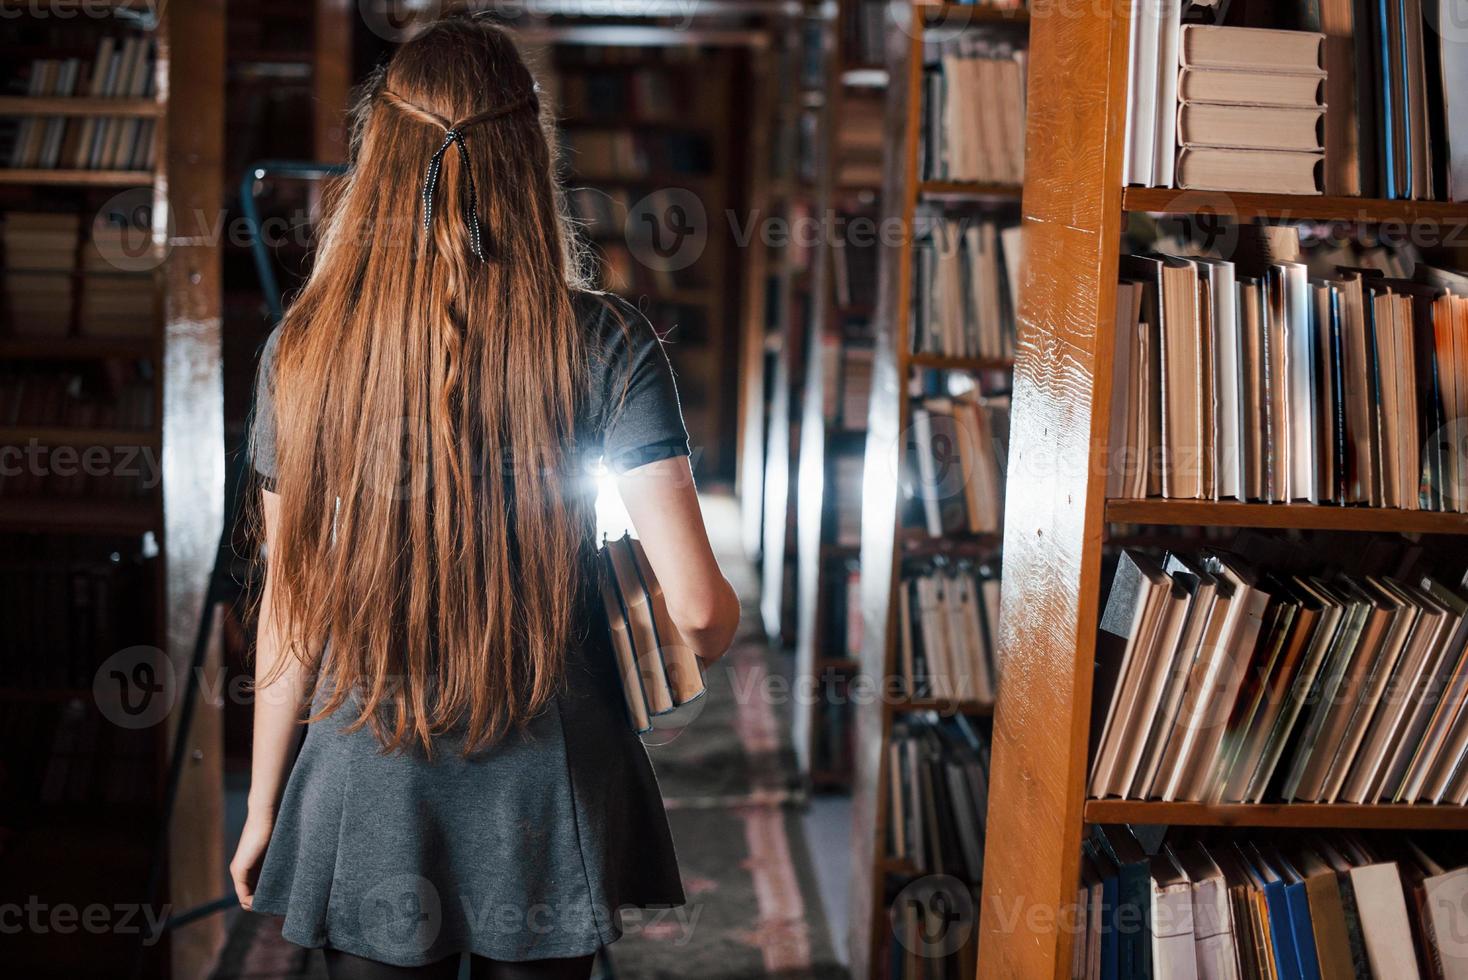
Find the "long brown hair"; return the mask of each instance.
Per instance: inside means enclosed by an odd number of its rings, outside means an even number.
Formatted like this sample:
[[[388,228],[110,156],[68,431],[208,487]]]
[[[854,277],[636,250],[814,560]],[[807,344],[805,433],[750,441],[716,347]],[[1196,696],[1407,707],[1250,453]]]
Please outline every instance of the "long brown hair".
[[[280,520],[271,561],[270,600],[291,655],[310,667],[318,719],[361,697],[353,727],[369,726],[387,750],[432,749],[434,736],[460,730],[466,752],[485,747],[545,709],[561,679],[583,577],[579,557],[588,532],[587,503],[575,487],[574,428],[586,354],[573,307],[574,266],[554,181],[553,157],[531,75],[509,37],[481,19],[441,20],[400,48],[354,109],[354,163],[323,224],[317,264],[283,322],[274,368]],[[433,183],[425,178],[436,155],[440,158]],[[320,657],[321,638],[329,637],[330,655]]]

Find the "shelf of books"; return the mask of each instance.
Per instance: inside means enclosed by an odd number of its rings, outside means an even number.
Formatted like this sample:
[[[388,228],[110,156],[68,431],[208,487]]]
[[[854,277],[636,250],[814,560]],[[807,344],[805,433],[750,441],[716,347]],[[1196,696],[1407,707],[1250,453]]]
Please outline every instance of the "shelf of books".
[[[665,45],[635,46],[589,43],[573,37],[554,44],[546,82],[555,109],[569,206],[594,257],[596,284],[639,305],[657,330],[671,340],[670,356],[681,379],[682,409],[703,475],[735,475],[738,359],[718,357],[715,352],[736,347],[744,294],[724,213],[747,190],[739,183],[746,168],[729,136],[736,129],[736,81],[748,77],[735,48],[687,46],[673,34]],[[762,251],[758,237],[746,251]]]
[[[799,764],[815,789],[848,788],[851,782],[853,714],[851,679],[857,668],[862,639],[859,558],[862,472],[870,389],[883,148],[883,101],[880,91],[858,84],[854,72],[880,51],[882,4],[848,0],[836,6],[836,23],[824,77],[825,127],[815,213],[821,217],[815,238],[810,329],[807,334],[798,475],[795,672],[806,684],[794,710],[794,740]]]
[[[780,91],[799,93],[799,97],[778,99],[777,137],[773,146],[780,208],[775,217],[783,220],[787,235],[781,235],[772,290],[775,309],[769,341],[771,362],[761,555],[761,618],[767,637],[793,645],[796,633],[798,465],[802,442],[809,336],[816,322],[814,309],[820,265],[815,258],[819,237],[808,233],[820,216],[819,200],[825,186],[827,68],[834,51],[831,10],[814,4],[787,22],[782,47]]]
[[[1110,4],[1033,21],[1023,232],[1027,264],[1015,367],[999,639],[1004,674],[995,713],[979,958],[981,977],[1454,976],[1468,963],[1460,928],[1468,806],[1468,463],[1459,429],[1468,415],[1467,280],[1455,241],[1468,219],[1468,135],[1449,95],[1466,62],[1429,5],[1319,4]],[[1001,909],[1040,910],[1017,927]]]
[[[218,4],[154,5],[98,2],[81,15],[8,8],[0,30],[7,51],[0,105],[0,514],[0,617],[7,629],[0,655],[0,730],[13,751],[0,779],[0,890],[55,907],[187,907],[222,895],[225,884],[217,861],[168,867],[183,847],[202,846],[222,855],[222,826],[197,826],[157,848],[175,709],[138,724],[127,713],[146,692],[118,685],[186,666],[220,529],[222,494],[214,462],[222,457],[216,250],[181,225],[168,230],[186,241],[165,251],[162,214],[215,216],[223,199],[214,169],[222,140],[223,16]],[[60,945],[29,930],[8,938],[6,960],[13,973],[94,975],[131,971],[141,944],[121,931],[83,929]],[[144,949],[138,976],[198,975],[223,936],[218,921],[190,925]],[[207,811],[221,802],[221,746],[196,739],[197,765],[179,789],[179,805]],[[193,449],[162,467],[163,449],[185,438]],[[162,889],[148,894],[150,870],[161,874]],[[184,33],[191,39],[186,51],[170,42]],[[166,369],[186,355],[188,372]]]
[[[917,941],[915,912],[935,881],[949,882],[971,906],[984,871],[990,716],[1000,678],[995,648],[1001,568],[999,542],[1020,253],[1015,235],[1022,167],[1027,18],[1022,11],[982,7],[937,11],[898,2],[883,6],[887,88],[880,248],[869,386],[868,429],[860,466],[860,591],[863,638],[855,684],[868,686],[856,709],[851,963],[854,976],[896,978],[973,976],[976,952],[972,937],[934,952]]]

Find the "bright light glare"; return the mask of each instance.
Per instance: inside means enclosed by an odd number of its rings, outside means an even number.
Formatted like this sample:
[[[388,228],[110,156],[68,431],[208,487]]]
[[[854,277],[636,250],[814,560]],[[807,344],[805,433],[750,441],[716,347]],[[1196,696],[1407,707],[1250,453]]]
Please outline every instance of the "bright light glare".
[[[591,473],[597,487],[596,506],[597,532],[596,537],[598,544],[604,537],[616,538],[631,529],[631,520],[620,495],[616,475],[600,461],[592,467]]]

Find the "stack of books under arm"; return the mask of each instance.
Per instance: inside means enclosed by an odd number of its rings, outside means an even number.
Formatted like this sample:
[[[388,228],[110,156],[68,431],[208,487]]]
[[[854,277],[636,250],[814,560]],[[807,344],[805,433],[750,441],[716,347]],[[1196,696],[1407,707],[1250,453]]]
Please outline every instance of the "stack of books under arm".
[[[907,863],[920,874],[946,874],[972,885],[981,882],[989,764],[989,740],[962,715],[941,717],[931,712],[902,715],[894,721],[888,749],[887,770],[891,811],[887,829],[890,856]]]
[[[967,34],[925,43],[924,96],[919,170],[927,180],[968,181],[1018,186],[1023,180],[1025,125],[1025,81],[1027,51],[1006,43]]]
[[[912,470],[911,499],[914,516],[934,539],[951,534],[997,535],[1002,528],[1009,427],[1008,397],[981,397],[969,391],[959,396],[929,396],[914,405],[912,412]]]
[[[1020,226],[1002,226],[992,220],[967,218],[936,218],[916,249],[911,336],[913,352],[958,357],[1001,359],[1013,356],[1020,266]]]
[[[899,674],[905,691],[914,698],[932,698],[988,704],[994,701],[998,675],[995,639],[999,613],[1000,581],[995,577],[983,575],[964,563],[905,576],[899,590]]]
[[[1148,853],[1127,827],[1097,827],[1083,845],[1071,977],[1083,980],[1134,976],[1162,980],[1353,980],[1460,979],[1468,975],[1468,944],[1461,929],[1464,903],[1468,898],[1468,870],[1455,843],[1426,835],[1407,839],[1336,833],[1287,835],[1252,832],[1221,837],[1172,832],[1156,853]]]
[[[1096,706],[1103,711],[1089,783],[1090,796],[1173,801],[1468,804],[1468,606],[1461,577],[1449,584],[1431,576],[1268,573],[1235,555],[1216,553],[1193,559],[1170,554],[1161,564],[1129,550],[1121,555],[1098,636]]]
[[[1468,80],[1468,49],[1454,33],[1451,5],[1434,0],[1295,0],[1271,4],[1221,4],[1213,0],[1149,0],[1131,5],[1129,93],[1124,181],[1133,185],[1229,191],[1378,197],[1392,199],[1468,199],[1468,102],[1460,96]],[[1182,23],[1202,17],[1215,23]]]
[[[1468,509],[1468,453],[1454,421],[1468,416],[1468,276],[1418,264],[1412,281],[1387,277],[1368,269],[1340,269],[1333,277],[1312,279],[1305,263],[1270,263],[1262,277],[1239,276],[1233,264],[1213,257],[1123,256],[1118,301],[1108,496],[1344,504],[1463,512]]]

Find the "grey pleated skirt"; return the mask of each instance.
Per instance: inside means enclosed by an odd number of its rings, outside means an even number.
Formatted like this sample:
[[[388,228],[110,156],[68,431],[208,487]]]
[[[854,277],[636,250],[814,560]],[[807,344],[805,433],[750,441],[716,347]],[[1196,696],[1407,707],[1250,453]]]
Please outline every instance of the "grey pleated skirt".
[[[283,936],[302,947],[327,947],[401,966],[424,965],[463,951],[495,959],[515,961],[587,955],[620,937],[619,908],[678,906],[684,899],[666,816],[647,754],[626,720],[612,657],[601,623],[591,628],[592,639],[568,657],[566,687],[549,710],[490,750],[467,759],[447,740],[431,762],[417,754],[383,754],[369,730],[343,731],[354,715],[343,711],[310,726],[287,785],[255,896],[256,911],[284,916]]]

